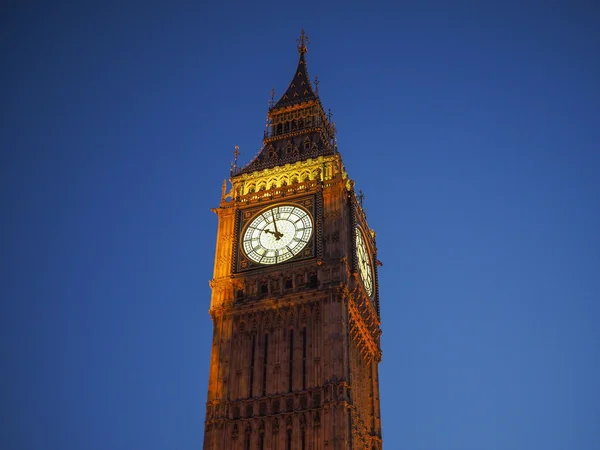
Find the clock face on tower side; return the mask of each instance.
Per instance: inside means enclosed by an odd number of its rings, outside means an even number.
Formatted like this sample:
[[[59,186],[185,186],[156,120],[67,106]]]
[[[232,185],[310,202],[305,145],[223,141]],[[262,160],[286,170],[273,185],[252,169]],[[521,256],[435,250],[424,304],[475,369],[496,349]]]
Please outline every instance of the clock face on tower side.
[[[308,244],[313,232],[313,222],[309,213],[305,210],[295,205],[279,205],[263,210],[253,218],[244,231],[242,244],[244,252],[249,259],[258,264],[277,264],[290,259],[300,253]]]
[[[370,257],[360,228],[356,228],[356,245],[358,268],[360,276],[368,296],[371,297],[373,293],[373,274]]]

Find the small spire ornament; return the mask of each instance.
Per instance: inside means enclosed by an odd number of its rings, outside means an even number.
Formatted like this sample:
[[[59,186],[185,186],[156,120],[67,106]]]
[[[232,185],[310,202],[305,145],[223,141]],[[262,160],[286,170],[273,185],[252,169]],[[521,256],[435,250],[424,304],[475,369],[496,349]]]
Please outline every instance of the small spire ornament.
[[[365,196],[362,190],[363,189],[359,190],[358,200],[359,200],[361,208],[363,208],[363,204]]]
[[[235,146],[234,149],[233,153],[234,159],[232,163],[231,164],[230,174],[233,175],[233,174],[237,169],[237,161],[240,154],[239,146]]]
[[[307,44],[310,44],[308,38],[305,34],[305,32],[303,28],[301,31],[301,35],[299,39],[297,39],[298,46],[298,50],[300,54],[304,54],[307,53]]]
[[[314,80],[316,95],[320,94],[319,93],[319,86],[320,80],[319,82],[318,76],[315,76],[315,82]]]
[[[269,105],[269,109],[272,109],[274,105],[275,90],[273,85],[270,93],[271,97],[270,95]]]

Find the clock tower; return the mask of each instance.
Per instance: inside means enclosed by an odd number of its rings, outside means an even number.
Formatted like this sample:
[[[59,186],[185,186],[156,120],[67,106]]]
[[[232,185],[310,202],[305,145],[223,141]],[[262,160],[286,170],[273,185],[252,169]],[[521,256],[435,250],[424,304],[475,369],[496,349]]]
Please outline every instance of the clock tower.
[[[277,102],[271,100],[262,148],[256,157],[243,167],[237,167],[237,148],[230,178],[230,190],[224,182],[220,206],[213,211],[219,216],[210,313],[214,327],[205,423],[204,450],[359,450],[378,450],[382,448],[378,365],[381,359],[380,323],[375,234],[368,226],[362,203],[345,169],[336,144],[334,125],[320,103],[317,86],[313,89],[306,67],[307,39],[303,32],[298,42],[299,62],[289,87]]]

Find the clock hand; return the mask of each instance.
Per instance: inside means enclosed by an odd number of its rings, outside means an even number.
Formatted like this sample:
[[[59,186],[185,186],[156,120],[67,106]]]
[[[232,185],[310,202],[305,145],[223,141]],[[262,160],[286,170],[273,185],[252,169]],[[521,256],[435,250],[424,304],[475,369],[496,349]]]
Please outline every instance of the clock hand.
[[[273,209],[271,209],[273,220],[274,227],[275,229],[275,233],[272,233],[275,235],[275,239],[278,240],[284,235],[278,231],[276,221],[274,214]]]
[[[282,233],[274,232],[268,229],[266,229],[262,230],[266,233],[268,233],[273,234],[276,240],[279,240],[283,235]]]

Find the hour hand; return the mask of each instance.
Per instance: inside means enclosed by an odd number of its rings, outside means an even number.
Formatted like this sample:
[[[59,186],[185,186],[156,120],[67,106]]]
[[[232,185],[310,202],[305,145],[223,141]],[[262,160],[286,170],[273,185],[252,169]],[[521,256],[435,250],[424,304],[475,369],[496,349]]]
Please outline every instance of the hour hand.
[[[279,240],[283,235],[284,234],[280,233],[277,231],[274,232],[268,229],[264,229],[264,232],[268,233],[273,234],[276,240]]]

